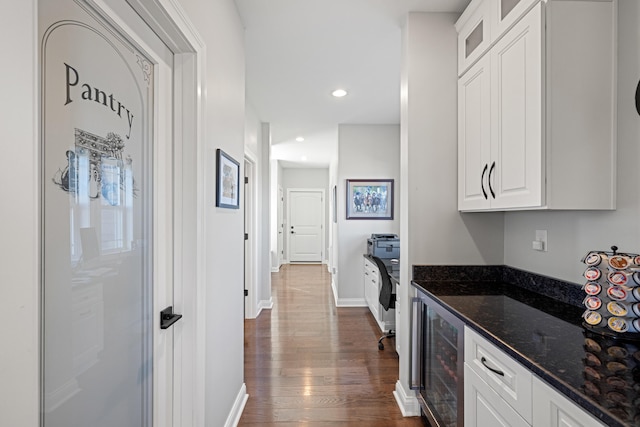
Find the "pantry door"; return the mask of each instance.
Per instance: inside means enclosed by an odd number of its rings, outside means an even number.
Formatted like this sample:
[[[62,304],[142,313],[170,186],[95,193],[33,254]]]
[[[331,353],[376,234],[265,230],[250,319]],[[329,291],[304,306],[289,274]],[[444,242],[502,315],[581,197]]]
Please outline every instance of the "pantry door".
[[[39,0],[39,14],[41,47],[42,234],[42,425],[46,427],[92,426],[165,427],[174,425],[174,391],[180,383],[180,366],[174,364],[174,342],[180,342],[181,322],[162,328],[160,311],[173,304],[173,207],[172,130],[173,54],[125,1],[73,0]],[[167,316],[169,321],[179,317]]]

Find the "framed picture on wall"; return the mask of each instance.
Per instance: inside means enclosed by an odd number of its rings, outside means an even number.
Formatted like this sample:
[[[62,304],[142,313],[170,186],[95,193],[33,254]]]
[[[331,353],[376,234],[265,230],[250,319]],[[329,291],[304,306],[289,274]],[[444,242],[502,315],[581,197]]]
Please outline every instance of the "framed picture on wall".
[[[393,220],[394,196],[394,179],[347,179],[346,184],[346,219]]]
[[[235,209],[239,209],[239,200],[240,179],[239,181],[240,170],[239,163],[221,149],[217,149],[216,164],[216,207]]]

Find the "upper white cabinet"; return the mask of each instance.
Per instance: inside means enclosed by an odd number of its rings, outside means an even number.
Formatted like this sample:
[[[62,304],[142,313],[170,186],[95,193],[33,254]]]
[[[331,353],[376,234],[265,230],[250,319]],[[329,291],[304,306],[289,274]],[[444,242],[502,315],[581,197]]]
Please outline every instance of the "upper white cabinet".
[[[481,55],[472,53],[470,61],[461,62],[458,90],[458,178],[459,210],[582,209],[615,209],[616,169],[615,127],[616,123],[616,29],[617,9],[615,0],[547,0],[487,0],[472,2],[457,24],[460,50],[479,21],[471,19],[481,11],[483,27],[488,25],[489,42],[485,42]]]
[[[495,5],[492,11],[493,15],[491,21],[493,25],[492,32],[495,40],[499,39],[508,30],[536,4],[541,0],[494,0],[490,2],[495,4]]]
[[[490,19],[495,3],[491,1],[472,1],[456,24],[456,29],[458,33],[458,71],[460,76],[465,71],[483,55],[488,49],[491,43],[490,28]]]

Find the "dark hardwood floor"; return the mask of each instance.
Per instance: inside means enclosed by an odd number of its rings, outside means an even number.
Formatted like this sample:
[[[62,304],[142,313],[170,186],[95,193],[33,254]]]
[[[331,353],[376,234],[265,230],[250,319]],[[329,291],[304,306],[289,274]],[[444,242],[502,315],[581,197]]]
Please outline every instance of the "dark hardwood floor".
[[[368,308],[335,308],[330,283],[331,278],[325,265],[285,265],[279,273],[272,273],[272,291],[274,306],[272,310],[263,310],[258,319],[245,320],[245,380],[249,398],[238,426],[290,427],[297,426],[324,427],[367,426],[371,427],[424,426],[419,417],[403,418],[392,393],[398,378],[398,356],[394,349],[395,343],[385,339],[385,350],[379,351],[377,345],[380,332]]]

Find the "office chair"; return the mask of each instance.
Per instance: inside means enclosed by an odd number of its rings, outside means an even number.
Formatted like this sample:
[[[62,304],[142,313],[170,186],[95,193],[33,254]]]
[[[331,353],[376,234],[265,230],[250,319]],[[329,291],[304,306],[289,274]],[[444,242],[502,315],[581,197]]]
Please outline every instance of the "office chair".
[[[371,257],[378,267],[382,281],[382,285],[380,289],[379,302],[386,311],[390,309],[395,309],[396,295],[393,291],[394,287],[389,276],[387,268],[381,259],[372,255]],[[395,330],[391,329],[389,331],[381,336],[378,341],[378,350],[384,350],[383,340],[386,338],[390,338],[395,337]]]

